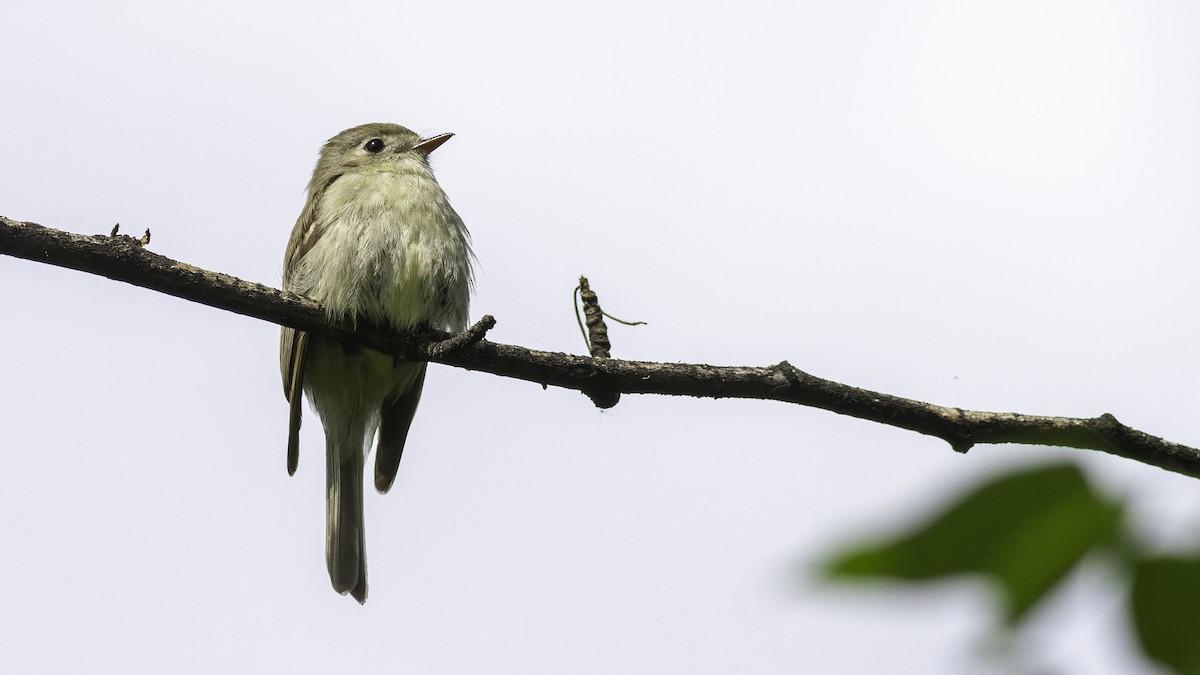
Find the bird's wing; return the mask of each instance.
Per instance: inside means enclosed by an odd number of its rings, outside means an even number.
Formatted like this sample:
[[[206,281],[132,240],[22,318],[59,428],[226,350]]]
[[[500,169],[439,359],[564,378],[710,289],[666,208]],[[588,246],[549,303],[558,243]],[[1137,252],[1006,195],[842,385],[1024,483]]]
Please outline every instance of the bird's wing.
[[[427,366],[425,362],[404,364],[416,369],[410,385],[400,393],[385,400],[381,412],[375,467],[375,487],[381,493],[386,493],[391,487],[395,479],[408,433],[420,399]]]
[[[283,326],[281,333],[281,365],[284,383],[285,396],[289,403],[287,456],[287,470],[289,475],[294,475],[298,464],[299,440],[299,431],[301,426],[304,373],[308,340],[308,333]]]

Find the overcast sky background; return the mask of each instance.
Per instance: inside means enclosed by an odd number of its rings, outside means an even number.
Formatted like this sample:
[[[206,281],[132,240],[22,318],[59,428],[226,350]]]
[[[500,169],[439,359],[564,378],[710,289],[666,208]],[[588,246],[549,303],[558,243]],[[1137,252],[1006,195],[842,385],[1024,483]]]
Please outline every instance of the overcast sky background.
[[[342,129],[373,120],[458,135],[433,155],[438,177],[475,238],[478,285],[471,316],[496,315],[495,341],[579,353],[583,348],[569,300],[578,276],[586,273],[608,311],[650,325],[610,330],[618,358],[764,366],[785,359],[816,375],[925,401],[981,409],[1086,417],[1106,412],[1153,434],[1200,446],[1200,319],[1195,311],[1200,280],[1200,8],[1188,2],[618,3],[576,9],[565,3],[33,3],[6,3],[0,127],[0,214],[80,233],[153,231],[151,250],[210,269],[278,286],[283,251],[321,142]],[[950,496],[1008,465],[1075,457],[1113,494],[1135,494],[1148,537],[1186,547],[1200,541],[1198,483],[1119,458],[1034,447],[983,446],[962,457],[937,440],[816,410],[773,403],[630,397],[603,413],[578,393],[444,367],[432,368],[395,489],[366,497],[370,598],[364,607],[331,591],[324,564],[323,433],[310,414],[295,478],[285,475],[286,408],[277,371],[277,327],[85,274],[0,256],[0,534],[0,626],[6,670],[29,672],[963,673],[975,671],[991,617],[986,592],[970,584],[885,593],[831,588],[806,571],[837,546],[911,525]],[[1017,642],[1036,665],[1074,673],[1155,673],[1133,653],[1116,592],[1096,569],[1043,609]]]

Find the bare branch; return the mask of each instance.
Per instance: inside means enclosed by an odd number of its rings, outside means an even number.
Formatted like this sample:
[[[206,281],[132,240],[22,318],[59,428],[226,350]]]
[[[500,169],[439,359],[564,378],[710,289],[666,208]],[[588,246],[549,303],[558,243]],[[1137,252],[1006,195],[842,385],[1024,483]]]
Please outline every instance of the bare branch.
[[[809,406],[939,437],[961,453],[979,443],[1012,443],[1061,446],[1099,450],[1194,477],[1200,477],[1200,450],[1158,438],[1125,426],[1107,413],[1094,418],[1069,418],[975,411],[945,407],[848,386],[809,375],[785,362],[769,367],[716,366],[598,359],[489,342],[482,337],[495,323],[489,315],[459,336],[436,332],[417,335],[399,335],[377,328],[327,320],[319,304],[297,295],[199,268],[147,251],[142,240],[120,235],[81,236],[0,217],[0,253],[92,273],[233,312],[308,331],[415,360],[424,360],[584,392],[595,399],[595,394],[650,394],[772,400]]]

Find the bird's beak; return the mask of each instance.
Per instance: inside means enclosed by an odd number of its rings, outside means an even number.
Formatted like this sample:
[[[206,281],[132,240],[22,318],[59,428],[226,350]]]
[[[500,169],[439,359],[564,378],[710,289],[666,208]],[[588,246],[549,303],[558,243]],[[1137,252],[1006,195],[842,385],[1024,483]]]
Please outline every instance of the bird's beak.
[[[453,133],[444,133],[421,140],[412,148],[426,156],[439,147],[453,136]]]

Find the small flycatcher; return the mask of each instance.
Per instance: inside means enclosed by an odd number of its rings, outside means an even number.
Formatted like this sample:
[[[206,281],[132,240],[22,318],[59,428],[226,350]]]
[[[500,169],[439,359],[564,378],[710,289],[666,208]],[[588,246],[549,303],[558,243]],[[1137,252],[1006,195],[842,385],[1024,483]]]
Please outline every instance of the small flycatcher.
[[[286,247],[283,276],[284,288],[322,303],[330,319],[368,322],[400,332],[426,328],[460,331],[466,327],[472,278],[469,233],[432,173],[427,156],[453,135],[443,134],[424,138],[402,126],[372,122],[334,135],[323,147],[307,189],[307,199]],[[327,510],[327,566],[334,589],[365,603],[367,592],[363,505],[363,475],[370,444],[378,431],[374,476],[375,489],[385,494],[393,484],[426,374],[426,363],[404,361],[393,356],[285,327],[281,334],[280,363],[285,393],[290,405],[287,467],[290,476],[297,468],[302,391],[307,396],[322,421],[326,438]]]

